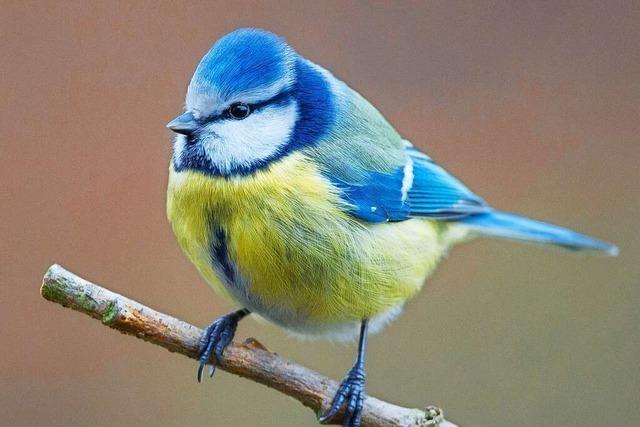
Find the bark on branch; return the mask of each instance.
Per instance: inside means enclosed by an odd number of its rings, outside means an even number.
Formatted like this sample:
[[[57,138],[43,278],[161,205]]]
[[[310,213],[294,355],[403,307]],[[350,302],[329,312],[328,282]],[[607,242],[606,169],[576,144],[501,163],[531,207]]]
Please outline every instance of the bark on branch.
[[[82,279],[58,265],[52,265],[44,276],[41,293],[44,298],[88,315],[99,320],[104,324],[123,333],[131,335],[194,359],[197,358],[201,329]],[[254,339],[250,338],[241,344],[231,343],[225,351],[224,357],[218,368],[265,385],[298,400],[317,414],[327,409],[339,383],[268,351]],[[439,408],[428,407],[424,410],[400,407],[368,396],[364,404],[363,425],[372,427],[409,426],[426,426],[457,427],[444,419],[443,413]],[[342,416],[340,412],[332,422],[340,423]]]

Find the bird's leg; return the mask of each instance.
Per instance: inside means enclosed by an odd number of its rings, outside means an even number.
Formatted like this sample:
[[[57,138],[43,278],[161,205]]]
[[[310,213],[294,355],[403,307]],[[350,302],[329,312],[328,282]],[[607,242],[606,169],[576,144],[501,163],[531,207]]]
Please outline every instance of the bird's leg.
[[[335,416],[340,409],[345,405],[345,411],[343,421],[343,427],[359,427],[361,423],[363,405],[365,396],[365,379],[364,360],[367,338],[368,321],[363,319],[361,326],[357,358],[353,367],[342,381],[334,398],[331,406],[328,412],[320,417],[320,422],[325,423]]]
[[[224,350],[234,337],[237,327],[239,321],[251,312],[245,308],[222,316],[209,325],[205,330],[200,341],[199,359],[200,363],[198,368],[197,375],[198,382],[202,381],[202,375],[205,365],[211,361],[211,356],[214,355],[216,359],[210,369],[209,376],[211,377],[215,372],[215,364],[221,360]]]

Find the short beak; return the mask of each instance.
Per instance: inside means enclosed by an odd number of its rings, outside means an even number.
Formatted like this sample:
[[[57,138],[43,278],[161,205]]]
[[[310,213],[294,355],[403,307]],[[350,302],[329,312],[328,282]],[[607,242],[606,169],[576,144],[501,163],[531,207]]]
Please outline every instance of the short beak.
[[[195,119],[192,113],[186,112],[169,122],[166,126],[168,128],[174,132],[185,135],[190,135],[196,131],[198,127],[198,124]]]

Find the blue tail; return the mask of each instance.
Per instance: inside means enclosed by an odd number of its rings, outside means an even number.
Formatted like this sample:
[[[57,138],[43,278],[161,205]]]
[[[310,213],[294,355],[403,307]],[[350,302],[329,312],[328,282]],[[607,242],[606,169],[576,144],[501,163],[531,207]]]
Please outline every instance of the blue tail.
[[[618,255],[618,248],[614,245],[556,226],[509,213],[495,211],[491,212],[469,216],[458,221],[467,226],[472,230],[484,235],[509,239],[555,245],[574,250],[593,250],[603,252],[611,256]]]

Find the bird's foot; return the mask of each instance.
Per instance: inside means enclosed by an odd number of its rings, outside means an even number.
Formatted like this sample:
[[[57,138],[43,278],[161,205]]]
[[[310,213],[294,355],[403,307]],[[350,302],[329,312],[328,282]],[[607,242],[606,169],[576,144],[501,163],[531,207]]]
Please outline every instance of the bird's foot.
[[[248,313],[241,310],[220,317],[208,326],[205,330],[200,340],[199,359],[199,365],[197,373],[197,381],[201,382],[204,368],[207,363],[212,362],[209,372],[211,378],[215,372],[216,365],[222,358],[223,352],[232,340],[235,334],[239,320]],[[211,360],[212,356],[215,356],[215,361]]]
[[[319,418],[320,423],[325,423],[331,420],[339,411],[344,406],[345,408],[343,422],[343,427],[358,427],[361,425],[362,413],[365,395],[365,372],[363,366],[356,364],[342,381],[334,398],[331,406],[327,413],[323,415]]]

